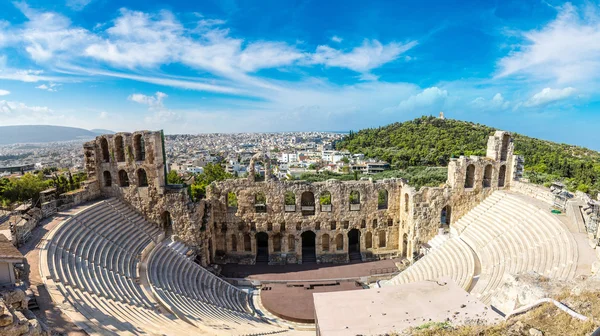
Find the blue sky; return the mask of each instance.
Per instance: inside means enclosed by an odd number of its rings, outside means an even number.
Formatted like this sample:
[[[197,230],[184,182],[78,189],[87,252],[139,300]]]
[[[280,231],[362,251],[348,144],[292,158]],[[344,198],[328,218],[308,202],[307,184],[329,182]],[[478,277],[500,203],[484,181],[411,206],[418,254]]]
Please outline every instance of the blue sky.
[[[447,117],[477,122],[546,139],[600,149],[600,5],[594,2],[518,1],[473,1],[469,2],[429,1],[188,1],[32,0],[25,2],[0,1],[0,125],[48,124],[130,131],[140,129],[163,129],[168,133],[335,130],[357,130],[444,111]]]

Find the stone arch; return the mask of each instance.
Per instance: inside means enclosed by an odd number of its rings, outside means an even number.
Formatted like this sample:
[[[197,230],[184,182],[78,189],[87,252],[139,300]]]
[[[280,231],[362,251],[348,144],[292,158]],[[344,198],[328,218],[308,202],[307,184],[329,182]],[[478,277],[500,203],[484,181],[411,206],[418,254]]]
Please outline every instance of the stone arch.
[[[440,215],[440,227],[446,227],[450,225],[451,221],[451,206],[449,205],[447,205],[443,208],[442,209]]]
[[[256,245],[257,257],[256,261],[259,262],[268,262],[269,258],[269,248],[268,246],[269,242],[269,238],[267,233],[265,232],[260,232],[256,233]]]
[[[379,210],[388,208],[388,191],[385,189],[380,189],[378,192],[378,208]]]
[[[112,186],[112,177],[110,172],[108,171],[104,171],[103,173],[104,185],[105,187],[109,187]]]
[[[302,249],[302,263],[309,262],[316,262],[316,234],[312,231],[304,231],[301,235]]]
[[[508,148],[510,141],[510,134],[508,133],[504,133],[502,136],[502,141],[500,155],[500,161],[506,161],[508,156]]]
[[[147,187],[148,185],[148,181],[146,172],[143,168],[139,168],[137,171],[137,177],[138,187]]]
[[[305,216],[309,215],[314,215],[315,213],[315,197],[313,192],[309,191],[306,191],[301,194],[301,210],[303,215]]]
[[[409,209],[409,194],[407,193],[405,193],[404,200],[405,212],[408,213]]]
[[[498,187],[503,187],[505,186],[506,174],[506,165],[501,165],[499,169],[498,180]]]
[[[227,207],[229,212],[236,212],[237,210],[238,204],[237,195],[232,191],[231,191],[227,193]]]
[[[271,180],[272,172],[270,159],[265,153],[259,152],[252,157],[248,168],[248,179],[254,182],[258,182],[262,180],[262,177],[258,179],[256,177],[257,173],[255,167],[258,162],[262,162],[264,166],[265,170],[264,175],[264,181],[268,181]]]
[[[102,161],[106,163],[109,162],[110,162],[110,156],[108,142],[106,138],[102,137],[100,140],[100,144],[102,155]]]
[[[321,238],[322,250],[322,251],[327,252],[329,251],[330,240],[330,236],[327,234],[323,234]]]
[[[356,190],[352,190],[349,195],[349,199],[348,197],[349,203],[349,210],[353,211],[357,211],[360,210],[360,192]]]
[[[256,213],[266,213],[267,211],[266,197],[264,193],[265,192],[260,191],[255,194],[254,204]]]
[[[288,252],[295,252],[295,236],[293,234],[289,234],[288,237]]]
[[[295,209],[296,203],[296,195],[291,191],[286,191],[284,195],[284,202],[285,212],[293,212],[297,209]]]
[[[379,242],[378,246],[379,248],[386,247],[387,243],[386,231],[382,230],[378,233]]]
[[[281,252],[282,248],[282,246],[281,242],[282,238],[280,233],[276,233],[278,234],[273,235],[272,239],[273,247],[273,251],[276,252]]]
[[[367,249],[371,249],[372,247],[372,234],[369,230],[365,235],[365,248]]]
[[[119,180],[119,186],[122,187],[128,187],[129,185],[129,180],[127,172],[125,170],[121,170],[118,172]]]
[[[237,250],[237,236],[236,234],[232,234],[231,237],[231,251],[236,252]]]
[[[342,234],[340,232],[336,237],[336,250],[340,251],[344,249],[343,239],[344,241],[344,239]]]
[[[244,234],[244,251],[249,252],[251,252],[252,249],[251,244],[251,237],[249,233],[245,233],[247,234]]]
[[[136,134],[133,139],[135,161],[144,161],[145,159],[145,143],[144,138],[142,134]]]
[[[115,153],[117,162],[125,162],[124,142],[123,137],[124,136],[119,135],[115,136],[114,141]]]
[[[327,190],[326,190],[322,192],[321,193],[319,197],[319,201],[322,213],[323,212],[331,212],[332,210],[332,197],[331,193]]]
[[[171,235],[172,235],[172,219],[170,213],[171,212],[165,211],[161,214],[161,223],[163,230],[164,230],[167,237]]]
[[[482,184],[483,188],[487,188],[491,187],[492,175],[492,173],[493,169],[491,164],[488,164],[485,166],[483,180]]]
[[[465,182],[464,187],[467,188],[472,188],[474,187],[475,171],[475,167],[473,164],[469,164],[467,167],[466,172]]]

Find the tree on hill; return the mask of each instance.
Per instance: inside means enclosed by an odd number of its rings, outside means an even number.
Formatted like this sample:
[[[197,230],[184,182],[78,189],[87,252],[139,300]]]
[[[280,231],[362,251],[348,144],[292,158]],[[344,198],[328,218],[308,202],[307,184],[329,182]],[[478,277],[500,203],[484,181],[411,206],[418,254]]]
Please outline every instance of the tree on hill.
[[[424,116],[419,118],[401,123],[395,123],[382,127],[355,132],[336,143],[336,149],[346,149],[354,153],[362,153],[366,156],[387,161],[396,169],[402,169],[413,166],[446,166],[450,158],[462,155],[485,155],[488,138],[496,129],[484,125],[463,121]],[[515,154],[525,155],[525,173],[532,183],[547,184],[558,180],[564,182],[570,190],[588,190],[594,196],[600,189],[600,153],[583,147],[561,144],[513,133]]]

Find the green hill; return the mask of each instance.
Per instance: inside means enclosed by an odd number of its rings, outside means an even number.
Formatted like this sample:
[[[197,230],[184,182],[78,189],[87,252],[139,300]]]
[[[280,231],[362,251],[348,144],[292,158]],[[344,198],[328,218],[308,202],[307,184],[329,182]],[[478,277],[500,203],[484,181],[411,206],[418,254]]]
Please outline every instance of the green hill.
[[[446,166],[450,158],[462,155],[485,155],[488,137],[497,129],[483,125],[463,121],[424,116],[413,120],[401,123],[395,123],[382,127],[352,132],[336,144],[336,148],[348,150],[355,153],[363,153],[369,157],[375,157],[390,162],[393,168],[402,169],[411,166]],[[596,195],[600,188],[600,152],[577,146],[556,143],[513,133],[516,154],[525,155],[525,172],[530,181],[539,184],[546,184],[557,180],[562,181],[572,190],[576,189]]]

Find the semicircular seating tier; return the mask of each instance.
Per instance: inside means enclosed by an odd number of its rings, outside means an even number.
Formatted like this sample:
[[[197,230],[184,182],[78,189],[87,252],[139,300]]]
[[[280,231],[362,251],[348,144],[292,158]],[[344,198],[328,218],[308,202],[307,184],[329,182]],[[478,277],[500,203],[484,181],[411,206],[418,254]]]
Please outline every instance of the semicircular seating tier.
[[[477,295],[484,304],[489,304],[497,289],[502,285],[505,274],[518,274],[532,271],[554,279],[566,280],[574,277],[578,258],[577,246],[574,238],[562,222],[549,212],[549,208],[537,205],[538,201],[532,199],[527,196],[507,191],[496,191],[455,223],[451,229],[455,234],[438,248],[432,251],[390,281],[389,284],[403,283],[421,280],[436,280],[443,276],[449,276],[465,289],[470,288],[470,292]],[[473,281],[465,281],[464,270],[467,266],[455,267],[457,253],[461,259],[467,258],[475,252],[478,274],[472,273]]]
[[[140,284],[139,267],[142,251],[152,243],[156,243],[161,232],[156,226],[148,222],[124,203],[115,198],[98,202],[70,218],[47,235],[41,248],[40,257],[40,269],[46,285],[54,300],[63,307],[72,306],[75,310],[63,309],[78,325],[88,332],[106,335],[143,335],[147,334],[176,335],[232,335],[229,331],[223,332],[226,325],[241,322],[228,320],[228,314],[217,315],[223,317],[220,330],[189,323],[164,310]],[[258,326],[264,326],[267,331],[253,334],[270,334],[273,326],[265,322],[258,321],[243,304],[247,299],[238,292],[235,297],[223,299],[240,303],[239,309],[245,309],[239,313]],[[211,283],[222,281],[211,274],[206,274],[205,279]],[[225,294],[221,292],[221,298],[235,292],[231,291]],[[191,270],[196,270],[193,266],[183,265]],[[230,330],[240,330],[236,324]],[[247,331],[240,334],[252,334]],[[253,330],[264,330],[259,327]]]
[[[148,274],[149,282],[155,295],[161,303],[181,318],[190,321],[200,327],[209,327],[215,330],[219,330],[228,335],[253,335],[282,332],[281,327],[269,324],[254,315],[249,305],[251,299],[250,295],[214,275],[199,265],[188,259],[186,255],[188,249],[181,243],[167,240],[154,249],[148,261]]]
[[[451,238],[445,242],[437,249],[417,261],[411,266],[389,281],[388,284],[401,284],[429,280],[436,280],[444,277],[448,277],[455,281],[456,284],[466,290],[470,288],[475,268],[475,258],[472,251],[467,244],[463,242],[460,238]]]

